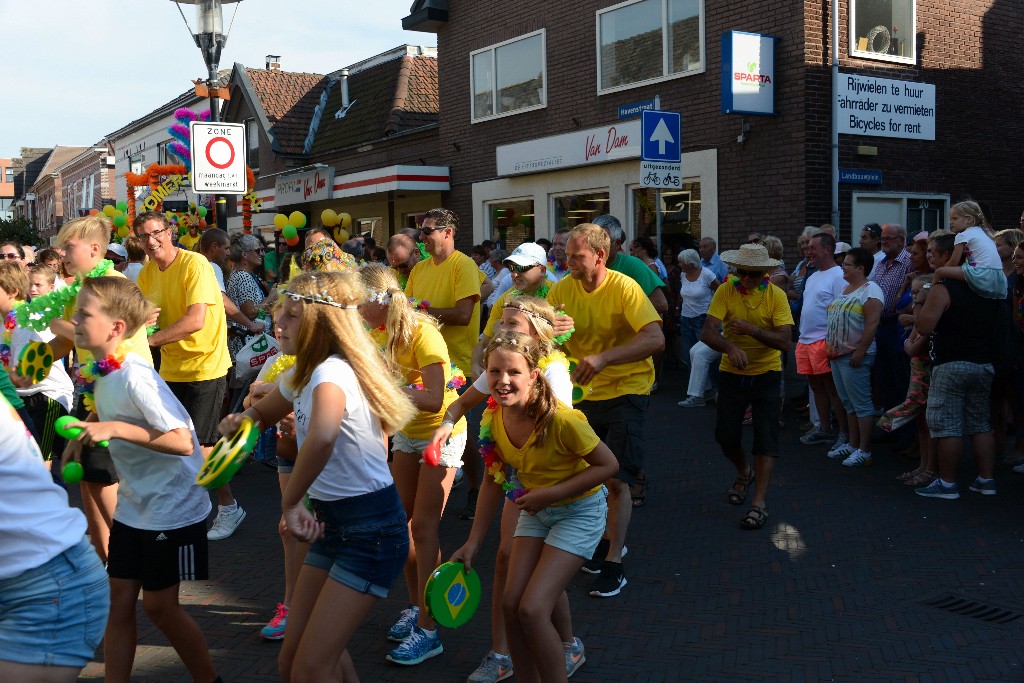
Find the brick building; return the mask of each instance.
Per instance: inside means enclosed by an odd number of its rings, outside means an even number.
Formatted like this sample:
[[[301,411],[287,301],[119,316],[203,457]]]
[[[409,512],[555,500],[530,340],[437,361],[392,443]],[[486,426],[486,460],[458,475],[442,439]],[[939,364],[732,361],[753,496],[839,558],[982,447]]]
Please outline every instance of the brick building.
[[[60,170],[63,166],[85,152],[90,148],[75,146],[56,146],[49,155],[45,164],[39,172],[34,183],[29,187],[25,196],[29,209],[27,215],[42,238],[47,240],[55,235],[66,220],[77,216],[77,213],[69,213],[69,208],[64,205],[63,180]]]
[[[108,204],[113,204],[115,200],[114,188],[115,168],[113,146],[107,140],[103,140],[66,163],[58,169],[61,179],[62,202],[66,220],[88,215],[91,209],[99,209]]]
[[[15,198],[15,170],[12,159],[0,159],[0,219],[9,220],[13,217],[12,208]]]
[[[677,248],[687,236],[717,236],[723,248],[735,247],[749,230],[766,230],[782,236],[791,264],[796,233],[806,224],[829,223],[831,210],[831,3],[782,2],[728,3],[712,0],[584,0],[575,3],[523,2],[503,5],[472,0],[416,0],[403,27],[437,33],[440,81],[439,160],[452,168],[452,189],[445,202],[473,229],[460,235],[460,247],[488,238],[506,239],[510,245],[607,212],[619,215],[630,234],[652,234],[659,207],[665,243]],[[968,196],[990,204],[996,227],[1014,226],[1021,209],[1019,148],[1013,133],[1024,99],[1014,79],[1020,0],[970,0],[959,4],[929,0],[840,0],[838,10],[840,79],[934,85],[934,104],[919,109],[934,127],[934,139],[882,136],[859,129],[839,136],[839,166],[848,172],[839,187],[840,231],[845,241],[867,221],[902,223],[912,230],[945,226],[948,205]],[[774,36],[774,116],[722,113],[723,79],[722,35],[732,30]],[[639,188],[639,121],[620,117],[619,107],[658,98],[661,109],[682,112],[683,186],[663,193],[658,208],[654,191]]]

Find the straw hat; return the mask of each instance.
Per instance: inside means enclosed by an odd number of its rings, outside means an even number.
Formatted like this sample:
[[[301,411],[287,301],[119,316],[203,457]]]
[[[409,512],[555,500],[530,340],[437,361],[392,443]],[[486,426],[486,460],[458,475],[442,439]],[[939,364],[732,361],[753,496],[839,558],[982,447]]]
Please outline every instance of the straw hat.
[[[742,244],[739,249],[726,251],[720,255],[721,260],[727,264],[739,269],[759,269],[766,270],[780,266],[782,262],[769,257],[767,249],[762,244]]]

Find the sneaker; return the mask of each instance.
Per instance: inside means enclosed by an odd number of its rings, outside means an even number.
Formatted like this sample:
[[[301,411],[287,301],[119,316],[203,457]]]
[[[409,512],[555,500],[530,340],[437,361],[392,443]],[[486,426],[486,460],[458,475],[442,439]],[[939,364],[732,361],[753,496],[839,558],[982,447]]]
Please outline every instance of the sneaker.
[[[499,654],[491,650],[485,657],[475,671],[471,673],[467,679],[467,683],[493,683],[510,678],[513,674],[513,666],[510,656]]]
[[[678,406],[688,408],[702,407],[706,405],[706,399],[702,397],[692,395],[677,403]]]
[[[234,533],[246,517],[246,512],[240,506],[236,505],[235,509],[229,511],[222,507],[219,507],[218,513],[211,527],[208,531],[207,536],[208,540],[213,541],[226,539]]]
[[[916,488],[915,493],[920,496],[953,500],[959,498],[958,488],[956,484],[948,485],[944,484],[941,478],[936,478],[931,484],[925,487]]]
[[[718,398],[718,391],[713,389],[712,389],[705,392],[704,399],[706,403],[716,403]]]
[[[855,448],[850,444],[848,435],[840,433],[831,448],[827,453],[827,457],[835,459],[840,458],[845,458],[854,452]]]
[[[994,478],[984,482],[979,476],[970,486],[969,490],[988,496],[996,495],[997,493]]]
[[[444,651],[436,629],[431,635],[414,625],[410,634],[406,640],[387,655],[386,659],[393,663],[410,666],[418,664],[432,657],[439,655]]]
[[[285,634],[288,615],[288,607],[278,602],[274,616],[267,625],[262,628],[260,635],[263,639],[270,640],[280,640],[284,638]]]
[[[418,606],[412,606],[403,610],[395,624],[388,631],[387,638],[394,642],[404,642],[409,636],[418,619]]]
[[[628,583],[624,575],[622,564],[612,562],[605,560],[600,574],[595,581],[592,590],[588,593],[592,597],[612,597],[619,594],[620,592]]]
[[[872,460],[871,454],[860,449],[855,449],[847,458],[843,460],[842,465],[850,467],[859,467],[871,465],[873,461]]]
[[[467,502],[465,506],[459,514],[459,518],[466,520],[473,520],[475,517],[475,510],[479,492],[479,489],[469,489],[467,496]]]
[[[1012,469],[1015,473],[1024,473],[1024,463],[1020,463],[1022,464],[1015,465]]]
[[[595,575],[600,574],[606,558],[610,545],[608,539],[602,538],[591,559],[584,562],[581,568],[583,572]],[[625,557],[628,552],[628,547],[623,546],[621,557]]]
[[[805,445],[811,445],[827,443],[833,443],[837,438],[835,434],[823,432],[818,429],[814,429],[800,438],[800,442]]]
[[[574,635],[572,643],[567,644],[563,643],[565,658],[567,678],[570,677],[585,663],[586,659],[584,652],[584,644]]]

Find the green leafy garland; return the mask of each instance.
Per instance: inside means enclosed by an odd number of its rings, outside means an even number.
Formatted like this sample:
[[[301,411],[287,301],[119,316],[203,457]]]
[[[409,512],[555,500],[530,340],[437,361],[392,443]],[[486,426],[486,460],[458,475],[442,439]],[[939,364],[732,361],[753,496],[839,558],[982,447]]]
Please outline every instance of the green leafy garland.
[[[61,315],[69,304],[76,300],[84,279],[89,278],[106,276],[113,268],[113,262],[104,258],[84,277],[79,277],[71,285],[34,298],[24,306],[17,308],[16,318],[18,325],[38,332],[47,328],[52,320]]]
[[[566,332],[553,338],[553,342],[558,345],[562,345],[569,340],[574,332],[574,327]],[[537,289],[534,294],[526,296],[533,296],[547,300],[546,299],[550,289],[550,285],[546,282]],[[509,298],[526,294],[521,290],[514,288],[510,291]],[[562,316],[566,314],[562,311],[556,311],[556,315]]]

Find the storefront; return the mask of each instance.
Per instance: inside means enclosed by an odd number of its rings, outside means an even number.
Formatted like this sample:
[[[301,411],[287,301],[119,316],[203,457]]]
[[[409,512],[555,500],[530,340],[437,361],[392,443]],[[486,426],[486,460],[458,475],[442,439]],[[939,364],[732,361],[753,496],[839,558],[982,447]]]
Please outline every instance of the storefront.
[[[657,212],[661,212],[663,243],[675,246],[703,236],[718,237],[717,153],[714,149],[682,154],[683,188],[661,192],[659,207],[657,191],[640,187],[640,121],[631,120],[600,127],[500,146],[496,150],[498,179],[475,183],[472,187],[474,243],[487,239],[503,242],[508,249],[540,237],[550,238],[559,227],[571,228],[606,212],[619,218],[629,239],[638,235],[655,236]]]

